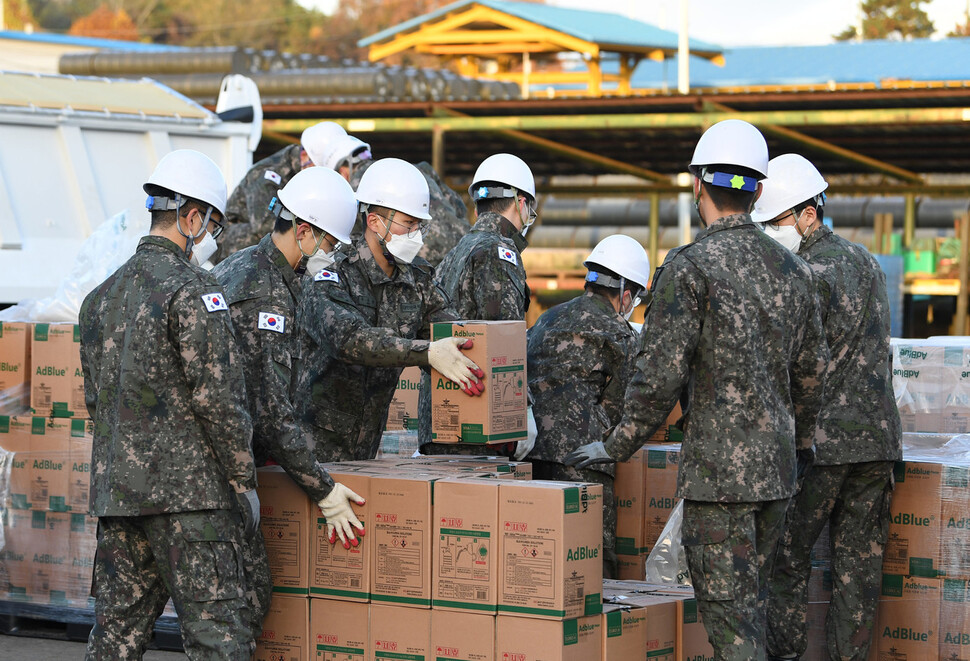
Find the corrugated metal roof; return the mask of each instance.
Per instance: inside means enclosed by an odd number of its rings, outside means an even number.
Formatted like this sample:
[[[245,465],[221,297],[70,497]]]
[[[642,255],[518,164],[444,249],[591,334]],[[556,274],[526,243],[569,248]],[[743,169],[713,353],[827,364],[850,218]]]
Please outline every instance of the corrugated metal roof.
[[[437,10],[404,22],[359,41],[357,46],[364,47],[383,41],[400,33],[415,29],[421,25],[469,5],[476,4],[494,9],[566,34],[601,45],[665,49],[677,49],[678,33],[613,13],[573,9],[530,3],[514,2],[506,0],[460,0]],[[718,53],[722,51],[721,47],[710,43],[691,39],[691,50]]]
[[[5,39],[41,43],[103,49],[138,51],[165,51],[182,50],[183,47],[158,44],[86,37],[40,32],[30,34],[18,31],[5,30],[0,32],[0,39]]]
[[[938,81],[970,81],[970,38],[950,38],[938,40],[920,39],[905,41],[876,40],[859,42],[841,42],[817,46],[758,47],[724,49],[725,67],[718,67],[698,58],[691,58],[690,79],[692,87],[717,87],[846,83],[878,83],[889,80]],[[665,64],[645,60],[640,63],[632,76],[632,87],[637,88],[660,88],[666,80],[667,85],[676,85],[677,68],[676,57]]]

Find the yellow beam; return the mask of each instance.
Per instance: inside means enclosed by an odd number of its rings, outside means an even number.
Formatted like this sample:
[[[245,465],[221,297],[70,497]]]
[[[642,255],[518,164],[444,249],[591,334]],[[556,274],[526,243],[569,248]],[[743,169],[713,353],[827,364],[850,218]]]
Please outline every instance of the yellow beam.
[[[587,72],[553,72],[541,71],[537,72],[533,69],[529,79],[535,84],[541,83],[546,84],[567,84],[586,83],[589,77]],[[516,72],[510,73],[501,72],[493,74],[481,74],[477,76],[497,80],[516,82],[520,81],[520,74]],[[622,80],[618,74],[604,74],[602,78],[604,82],[614,82],[618,83]]]
[[[377,61],[415,46],[426,35],[446,31],[474,22],[488,20],[492,13],[484,7],[475,4],[470,10],[449,14],[437,22],[423,25],[414,31],[396,35],[388,41],[370,45],[367,57],[372,61]]]
[[[601,96],[603,78],[599,58],[595,57],[589,60],[587,64],[588,68],[589,76],[587,83],[588,92],[590,96],[595,97]]]
[[[561,48],[553,44],[545,43],[524,43],[506,42],[501,44],[483,44],[471,45],[467,44],[453,45],[419,45],[414,48],[418,52],[439,55],[501,55],[513,53],[532,52],[561,52]]]

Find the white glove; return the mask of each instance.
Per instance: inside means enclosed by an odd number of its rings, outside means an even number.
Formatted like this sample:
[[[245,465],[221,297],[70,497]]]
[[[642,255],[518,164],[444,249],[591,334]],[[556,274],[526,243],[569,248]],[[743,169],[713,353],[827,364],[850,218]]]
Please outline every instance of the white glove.
[[[481,380],[484,376],[484,372],[472,361],[463,354],[460,349],[471,349],[474,342],[470,339],[447,337],[430,343],[428,351],[428,358],[431,366],[449,380],[460,385],[465,394],[472,396],[481,395],[484,390],[484,385]]]
[[[329,543],[333,544],[338,536],[345,549],[358,545],[358,541],[355,535],[355,527],[360,536],[364,535],[364,527],[355,514],[351,504],[364,505],[366,500],[339,482],[334,484],[334,486],[328,496],[319,502],[318,506],[326,519]]]
[[[527,407],[527,438],[517,442],[515,451],[512,457],[517,461],[521,461],[531,452],[534,447],[537,436],[537,426],[533,412],[533,406]]]

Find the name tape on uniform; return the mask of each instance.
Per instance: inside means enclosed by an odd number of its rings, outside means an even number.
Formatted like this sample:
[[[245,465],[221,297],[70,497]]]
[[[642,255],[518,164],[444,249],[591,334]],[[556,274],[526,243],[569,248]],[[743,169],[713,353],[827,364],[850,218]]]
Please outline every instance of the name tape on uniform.
[[[339,277],[337,273],[326,269],[321,269],[314,277],[314,281],[322,281],[339,282]]]
[[[263,312],[259,312],[258,323],[257,328],[263,330],[267,330],[281,333],[285,333],[285,317],[279,314]]]
[[[506,248],[499,246],[498,251],[499,258],[512,264],[517,266],[517,258],[514,252]]]
[[[264,174],[264,178],[278,185],[282,184],[281,183],[281,176],[277,173],[268,169]]]
[[[209,313],[222,310],[229,310],[224,296],[220,293],[211,293],[209,294],[203,294],[202,299]]]

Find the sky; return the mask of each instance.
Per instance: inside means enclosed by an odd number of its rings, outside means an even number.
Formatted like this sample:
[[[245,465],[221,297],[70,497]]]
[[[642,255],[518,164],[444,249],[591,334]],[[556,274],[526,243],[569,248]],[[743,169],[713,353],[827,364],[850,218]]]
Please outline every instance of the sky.
[[[677,30],[680,18],[680,2],[688,2],[690,36],[725,47],[744,46],[814,45],[832,43],[831,37],[851,24],[859,22],[859,3],[851,0],[711,0],[547,0],[547,4],[573,8],[606,11],[622,14],[671,30]],[[937,36],[942,37],[958,23],[963,23],[969,0],[932,0],[922,5],[937,29]],[[304,5],[316,7],[326,12],[331,11],[337,0],[300,0]]]

